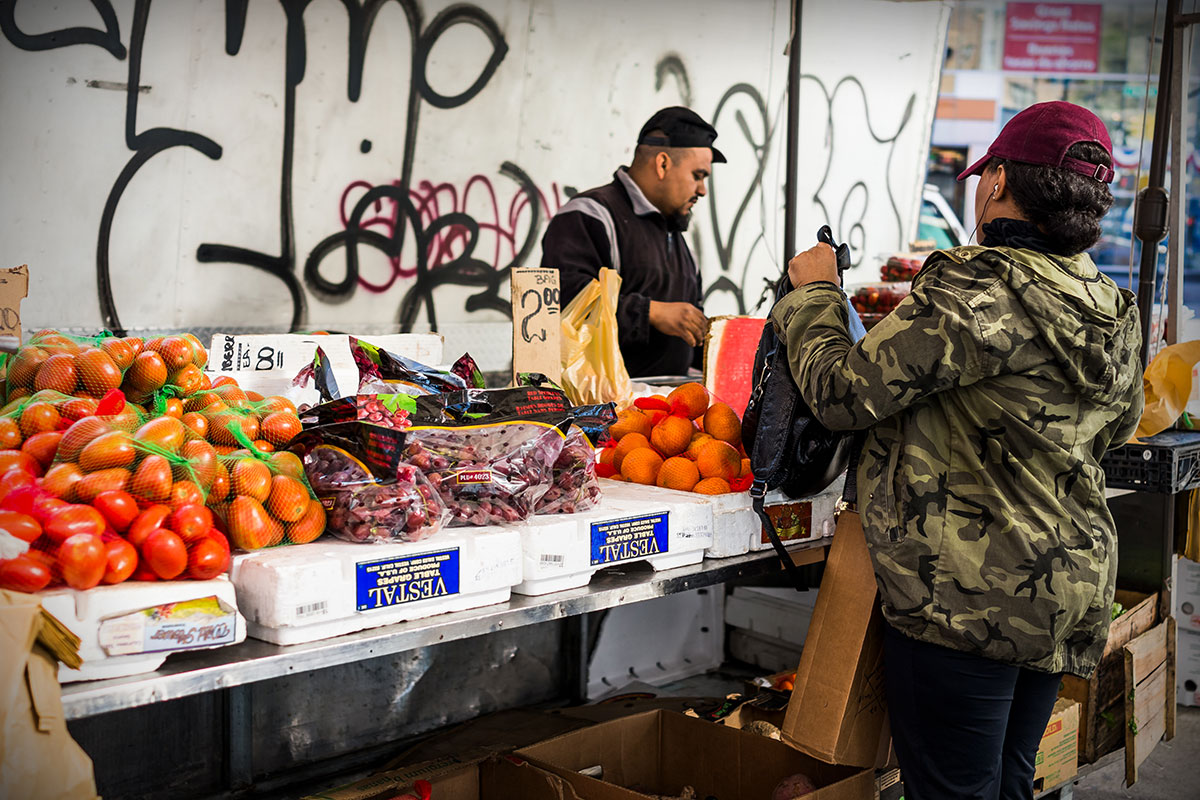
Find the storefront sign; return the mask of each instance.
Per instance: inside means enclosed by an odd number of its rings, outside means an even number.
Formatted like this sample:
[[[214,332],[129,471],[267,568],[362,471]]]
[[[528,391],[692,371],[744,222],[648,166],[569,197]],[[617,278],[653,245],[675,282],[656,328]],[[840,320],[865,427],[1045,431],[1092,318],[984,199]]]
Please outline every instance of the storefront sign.
[[[105,619],[100,624],[98,635],[100,646],[108,656],[115,656],[211,647],[233,643],[236,637],[237,615],[235,610],[215,596],[156,606],[131,613]]]
[[[455,548],[445,551],[431,552],[413,556],[398,557],[356,563],[357,611],[365,611],[458,594],[460,589],[459,550]]]
[[[669,548],[668,530],[668,513],[657,514],[591,524],[591,566],[642,558],[667,552]]]
[[[1048,72],[1094,72],[1098,70],[1101,27],[1101,5],[1088,3],[1054,3],[1010,2],[1006,8],[1006,26],[1003,65],[1004,70]]]

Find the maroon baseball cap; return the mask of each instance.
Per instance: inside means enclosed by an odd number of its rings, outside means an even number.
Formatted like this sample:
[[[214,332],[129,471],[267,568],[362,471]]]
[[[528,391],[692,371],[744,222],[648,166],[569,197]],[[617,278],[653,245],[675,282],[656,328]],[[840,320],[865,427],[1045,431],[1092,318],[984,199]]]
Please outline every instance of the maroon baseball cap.
[[[1103,122],[1092,112],[1080,106],[1062,101],[1052,101],[1033,105],[1016,114],[1005,126],[989,148],[986,155],[958,176],[957,180],[961,181],[972,175],[981,175],[988,162],[994,157],[1024,163],[1060,167],[1109,183],[1114,179],[1115,173],[1111,167],[1068,157],[1065,152],[1077,142],[1093,142],[1102,146],[1112,162],[1112,149],[1111,140]]]

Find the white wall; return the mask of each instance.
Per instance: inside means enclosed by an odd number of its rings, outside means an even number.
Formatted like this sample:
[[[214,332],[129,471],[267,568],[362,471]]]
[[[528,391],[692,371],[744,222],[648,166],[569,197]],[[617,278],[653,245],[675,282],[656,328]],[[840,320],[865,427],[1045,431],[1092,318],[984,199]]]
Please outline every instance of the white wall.
[[[538,263],[545,220],[570,192],[606,182],[617,165],[628,162],[640,123],[661,106],[686,102],[715,124],[730,164],[717,166],[709,197],[699,204],[690,235],[710,293],[709,314],[755,310],[765,283],[782,268],[783,151],[788,1],[488,0],[456,5],[445,0],[390,2],[316,0],[290,22],[281,2],[249,2],[244,25],[226,18],[225,0],[17,0],[8,19],[0,9],[0,265],[31,264],[31,287],[22,311],[25,327],[163,329],[395,329],[398,322],[426,330],[432,306],[439,329],[459,332],[487,362],[504,356],[508,266]],[[803,27],[799,236],[806,243],[823,222],[854,245],[860,281],[875,277],[878,255],[905,245],[913,231],[949,11],[943,2],[897,3],[880,0],[806,0]],[[357,242],[359,281],[347,281],[346,218],[368,189],[385,185],[396,199],[410,198],[423,230],[450,212],[464,212],[479,232],[473,249],[465,249],[461,226],[434,237],[427,266],[433,282],[417,282],[418,249],[411,226],[392,224],[399,205],[386,195],[364,215],[376,240]],[[348,96],[353,36],[367,42],[360,97]],[[368,39],[346,8],[377,9]],[[141,57],[135,109],[125,91],[134,57]],[[460,14],[438,36],[432,25],[448,7]],[[414,55],[431,90],[421,96]],[[294,107],[289,107],[288,60],[294,71]],[[404,235],[397,252],[386,253],[391,234]],[[533,215],[525,181],[539,200]]]

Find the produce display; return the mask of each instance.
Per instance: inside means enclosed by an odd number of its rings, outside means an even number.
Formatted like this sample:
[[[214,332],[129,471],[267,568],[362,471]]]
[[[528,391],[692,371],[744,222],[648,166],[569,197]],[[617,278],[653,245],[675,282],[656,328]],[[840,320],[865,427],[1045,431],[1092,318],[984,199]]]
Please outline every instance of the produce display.
[[[678,490],[713,495],[745,490],[753,480],[748,459],[741,443],[741,420],[729,405],[719,401],[711,402],[708,391],[700,383],[687,383],[675,389],[665,397],[657,395],[636,400],[633,406],[622,411],[610,429],[611,438],[600,455],[598,473],[603,477]]]
[[[896,254],[888,258],[881,268],[881,280],[885,282],[911,282],[924,264],[925,254],[907,253],[905,254]]]
[[[208,579],[227,571],[232,546],[250,549],[276,544],[311,541],[324,531],[324,510],[308,486],[299,457],[285,450],[302,428],[295,409],[287,399],[244,392],[230,377],[211,381],[202,371],[208,357],[205,348],[190,334],[143,339],[135,337],[73,337],[42,330],[8,360],[4,407],[0,412],[0,586],[31,592],[61,584],[78,590],[130,580]]]

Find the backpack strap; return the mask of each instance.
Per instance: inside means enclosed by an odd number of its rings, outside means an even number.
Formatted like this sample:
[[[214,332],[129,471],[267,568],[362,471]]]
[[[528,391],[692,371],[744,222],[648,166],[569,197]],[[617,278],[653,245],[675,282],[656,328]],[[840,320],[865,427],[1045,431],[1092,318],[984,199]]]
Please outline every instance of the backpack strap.
[[[794,588],[799,592],[808,591],[810,586],[793,560],[780,538],[774,524],[769,515],[765,511],[765,504],[766,482],[761,480],[755,480],[750,489],[753,510],[760,519],[771,543],[777,554]]]

